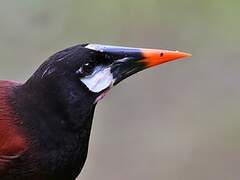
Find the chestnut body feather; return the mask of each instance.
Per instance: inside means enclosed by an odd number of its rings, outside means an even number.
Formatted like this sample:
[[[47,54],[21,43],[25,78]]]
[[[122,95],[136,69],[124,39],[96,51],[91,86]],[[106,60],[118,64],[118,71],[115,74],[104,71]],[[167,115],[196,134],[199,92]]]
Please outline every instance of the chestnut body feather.
[[[22,123],[17,114],[12,107],[11,96],[13,92],[13,89],[17,87],[19,84],[14,82],[4,81],[0,81],[0,176],[7,173],[14,165],[15,161],[25,152],[27,148],[27,144],[25,139],[21,131],[21,129]]]

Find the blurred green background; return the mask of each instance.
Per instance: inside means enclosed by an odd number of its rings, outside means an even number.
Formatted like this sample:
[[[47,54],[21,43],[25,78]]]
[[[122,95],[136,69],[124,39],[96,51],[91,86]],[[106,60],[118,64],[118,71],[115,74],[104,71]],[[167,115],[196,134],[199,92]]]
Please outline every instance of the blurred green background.
[[[22,1],[14,0],[2,0],[0,8],[0,78],[25,81],[46,58],[55,52],[75,44],[87,42],[138,47],[158,48],[187,51],[193,54],[192,59],[165,64],[138,74],[128,79],[117,87],[98,105],[95,116],[88,159],[79,179],[88,180],[172,180],[239,180],[240,174],[240,115],[239,111],[240,101],[240,63],[239,59],[240,31],[240,1],[236,0],[139,0],[101,0],[26,0]]]

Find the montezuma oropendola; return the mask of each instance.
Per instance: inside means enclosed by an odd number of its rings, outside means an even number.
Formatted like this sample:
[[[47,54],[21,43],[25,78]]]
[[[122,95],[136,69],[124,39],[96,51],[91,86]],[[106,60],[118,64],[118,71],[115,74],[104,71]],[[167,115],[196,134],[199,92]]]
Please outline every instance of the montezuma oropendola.
[[[52,56],[42,64],[32,76],[24,83],[19,83],[7,81],[0,81],[0,180],[74,180],[79,174],[86,160],[90,133],[95,106],[100,99],[115,85],[124,79],[144,69],[160,64],[177,59],[191,56],[190,54],[174,51],[122,47],[93,44],[84,44],[71,47],[57,53]]]

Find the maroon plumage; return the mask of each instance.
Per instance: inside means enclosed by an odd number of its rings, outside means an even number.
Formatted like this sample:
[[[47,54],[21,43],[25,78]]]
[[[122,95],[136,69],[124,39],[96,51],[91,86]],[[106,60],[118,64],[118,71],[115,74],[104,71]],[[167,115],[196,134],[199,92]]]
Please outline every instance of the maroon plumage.
[[[18,117],[17,113],[13,110],[11,99],[10,101],[11,94],[13,90],[17,85],[18,87],[18,83],[6,81],[0,81],[0,172],[3,170],[7,171],[8,168],[11,168],[11,164],[14,159],[18,158],[27,148],[27,144],[24,137],[23,133],[21,131],[20,127],[21,121]]]

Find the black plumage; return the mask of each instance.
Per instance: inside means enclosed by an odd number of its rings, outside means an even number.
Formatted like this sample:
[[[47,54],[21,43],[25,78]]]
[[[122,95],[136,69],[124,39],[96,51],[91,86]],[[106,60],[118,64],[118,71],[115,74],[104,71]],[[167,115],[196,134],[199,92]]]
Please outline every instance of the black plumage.
[[[52,56],[42,64],[34,74],[23,84],[18,83],[0,82],[0,121],[0,130],[5,131],[0,139],[0,180],[74,180],[79,174],[85,162],[87,156],[89,140],[95,107],[99,99],[114,85],[129,76],[148,67],[179,58],[188,56],[189,54],[159,50],[148,50],[142,49],[83,44],[72,47],[59,52]],[[161,59],[162,55],[165,52],[165,58]],[[175,54],[174,59],[170,54]]]

